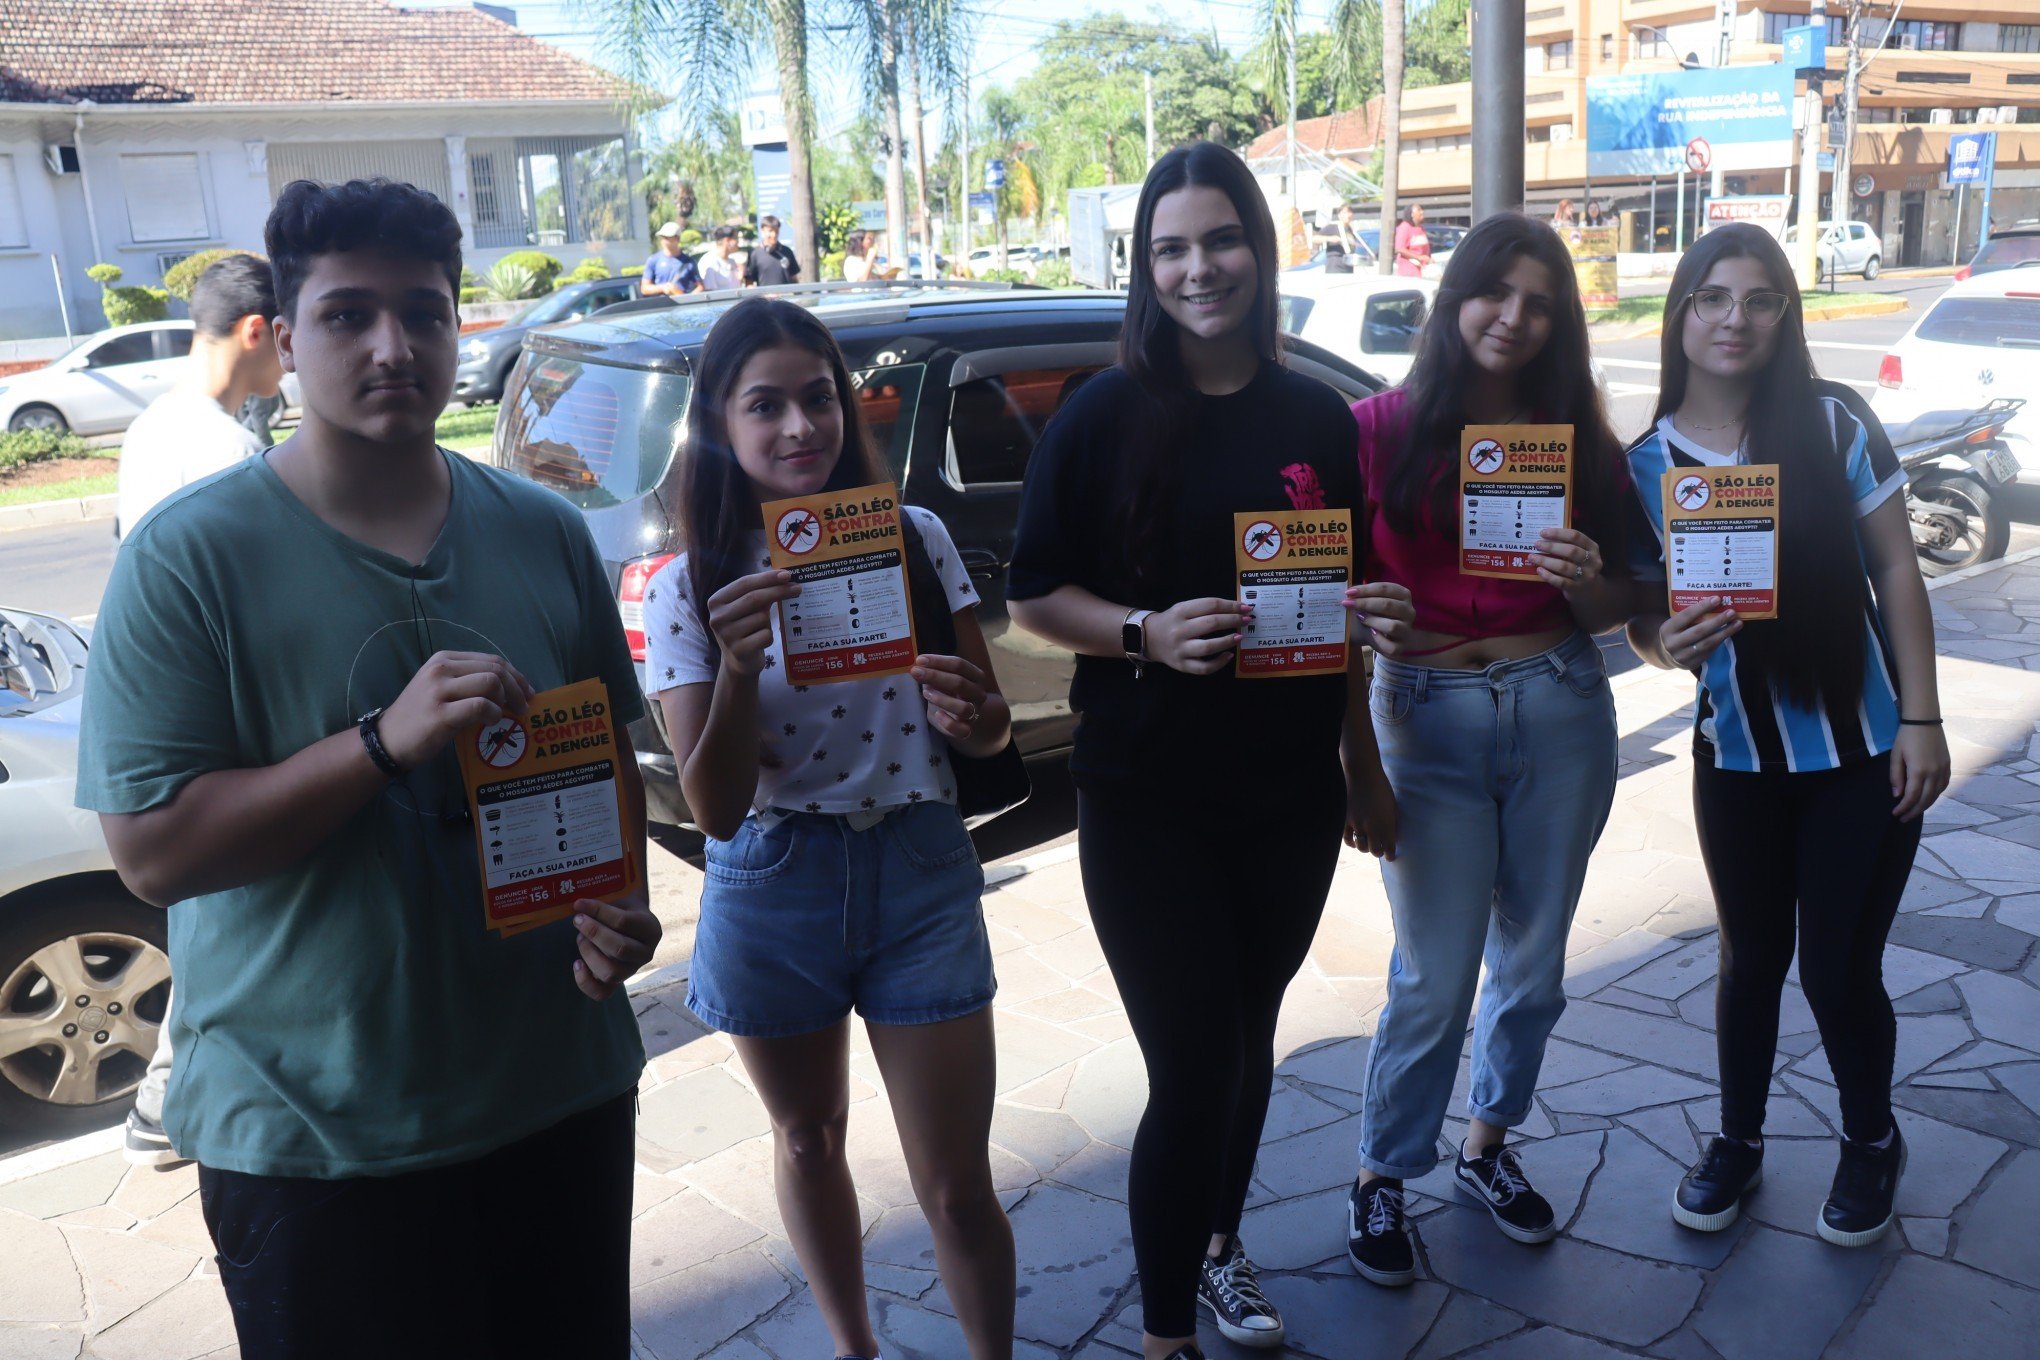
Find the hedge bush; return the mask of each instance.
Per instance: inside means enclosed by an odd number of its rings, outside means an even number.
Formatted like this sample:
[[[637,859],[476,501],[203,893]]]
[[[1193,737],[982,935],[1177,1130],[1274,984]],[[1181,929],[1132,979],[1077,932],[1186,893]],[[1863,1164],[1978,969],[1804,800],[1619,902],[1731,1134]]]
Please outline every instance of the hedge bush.
[[[682,231],[678,238],[678,243],[683,249],[689,247],[702,244],[706,239],[703,233],[697,229],[689,228]]]
[[[526,296],[540,296],[553,290],[556,280],[565,265],[557,258],[538,250],[525,250],[505,255],[499,264],[512,264],[531,271],[538,281],[536,290]]]
[[[479,284],[464,284],[459,291],[459,302],[463,304],[484,302],[488,300],[488,288]]]
[[[822,281],[839,281],[844,279],[844,265],[846,253],[840,250],[823,254],[820,263],[820,277]]]
[[[238,249],[225,248],[199,252],[174,265],[164,275],[163,286],[170,295],[188,304],[199,277],[215,262],[237,255],[252,255],[256,253]]]
[[[567,283],[600,281],[612,276],[612,272],[606,261],[595,257],[589,257],[581,262],[575,269],[565,276],[563,282]]]
[[[116,327],[144,322],[164,320],[168,317],[170,294],[164,288],[118,285],[124,271],[116,265],[100,263],[87,269],[87,276],[102,285],[102,310],[110,326]]]
[[[1004,282],[1012,284],[1023,284],[1031,281],[1025,273],[1017,269],[1008,268],[1006,269],[986,269],[976,276],[980,279],[987,281]]]
[[[1052,257],[1041,262],[1036,268],[1034,282],[1043,287],[1052,288],[1065,288],[1073,286],[1073,274],[1071,265],[1068,259],[1059,257]]]
[[[53,458],[83,456],[90,452],[86,441],[75,434],[41,430],[25,430],[17,432],[0,432],[0,471]]]

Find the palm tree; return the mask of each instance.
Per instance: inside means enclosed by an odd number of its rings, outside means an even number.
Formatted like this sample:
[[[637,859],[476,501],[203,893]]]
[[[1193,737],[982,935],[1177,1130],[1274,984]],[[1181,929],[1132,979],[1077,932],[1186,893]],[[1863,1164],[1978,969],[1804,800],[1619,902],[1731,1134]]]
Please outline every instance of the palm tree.
[[[677,74],[681,82],[680,110],[691,131],[701,130],[727,111],[729,91],[745,89],[758,56],[769,44],[777,71],[786,126],[792,204],[786,233],[806,279],[816,279],[819,271],[810,152],[815,114],[808,78],[810,23],[808,0],[584,0],[587,12],[606,33],[605,48],[618,59],[626,77],[639,89],[652,89],[657,81]]]
[[[920,192],[921,221],[926,224],[925,153],[921,146],[921,82],[926,76],[940,93],[950,91],[968,48],[967,13],[957,0],[826,0],[850,9],[840,27],[851,35],[851,46],[862,72],[867,101],[879,112],[886,155],[884,176],[889,254],[898,263],[907,257],[907,217],[905,179],[906,114],[902,98],[902,64],[906,67],[911,96],[917,161],[924,186]]]
[[[1405,40],[1405,0],[1382,0],[1383,105],[1381,135],[1384,159],[1381,180],[1378,267],[1381,274],[1393,273],[1395,265],[1394,235],[1396,225],[1399,167],[1401,105]]]

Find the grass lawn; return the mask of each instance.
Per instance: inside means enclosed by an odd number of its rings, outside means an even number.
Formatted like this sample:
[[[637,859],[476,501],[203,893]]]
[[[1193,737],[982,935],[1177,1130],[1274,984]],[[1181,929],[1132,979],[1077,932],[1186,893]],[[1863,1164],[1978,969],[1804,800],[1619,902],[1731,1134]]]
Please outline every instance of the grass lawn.
[[[1664,294],[1620,298],[1614,308],[1594,309],[1587,314],[1590,323],[1625,324],[1656,320],[1661,317],[1666,298]],[[1823,290],[1802,294],[1804,309],[1812,316],[1826,309],[1855,301],[1863,295],[1848,293],[1829,293]]]
[[[57,480],[33,480],[19,476],[15,485],[7,485],[8,479],[0,477],[0,507],[109,494],[117,492],[118,478],[117,462],[119,453],[118,448],[94,450],[82,457],[63,460],[75,466],[91,460],[106,460],[108,470],[103,472],[91,471]],[[35,464],[27,464],[22,471],[34,468]]]
[[[451,408],[441,415],[436,425],[436,434],[439,442],[446,447],[461,452],[485,450],[490,446],[498,410],[496,403],[472,408]]]

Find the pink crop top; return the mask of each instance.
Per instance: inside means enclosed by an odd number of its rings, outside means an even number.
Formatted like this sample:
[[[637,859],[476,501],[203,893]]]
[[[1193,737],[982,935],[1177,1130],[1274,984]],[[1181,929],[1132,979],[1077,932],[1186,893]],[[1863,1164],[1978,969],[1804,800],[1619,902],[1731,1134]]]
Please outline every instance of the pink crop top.
[[[1570,623],[1571,617],[1562,592],[1544,583],[1464,575],[1459,572],[1457,535],[1436,528],[1427,512],[1422,529],[1411,533],[1398,532],[1379,506],[1391,462],[1402,446],[1407,426],[1406,393],[1398,387],[1355,403],[1352,409],[1358,425],[1358,462],[1366,522],[1363,532],[1366,554],[1363,579],[1403,584],[1411,591],[1415,608],[1415,629],[1457,638],[1474,639],[1544,632]],[[1593,533],[1575,515],[1575,525]]]

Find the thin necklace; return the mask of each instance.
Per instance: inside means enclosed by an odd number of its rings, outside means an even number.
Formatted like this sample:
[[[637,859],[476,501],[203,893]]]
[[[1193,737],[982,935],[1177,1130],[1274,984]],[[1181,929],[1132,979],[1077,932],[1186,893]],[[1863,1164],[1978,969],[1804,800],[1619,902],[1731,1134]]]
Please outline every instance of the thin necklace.
[[[1682,412],[1678,413],[1677,419],[1693,431],[1716,432],[1741,426],[1745,423],[1747,416],[1747,409],[1721,425],[1707,425],[1701,424]]]

